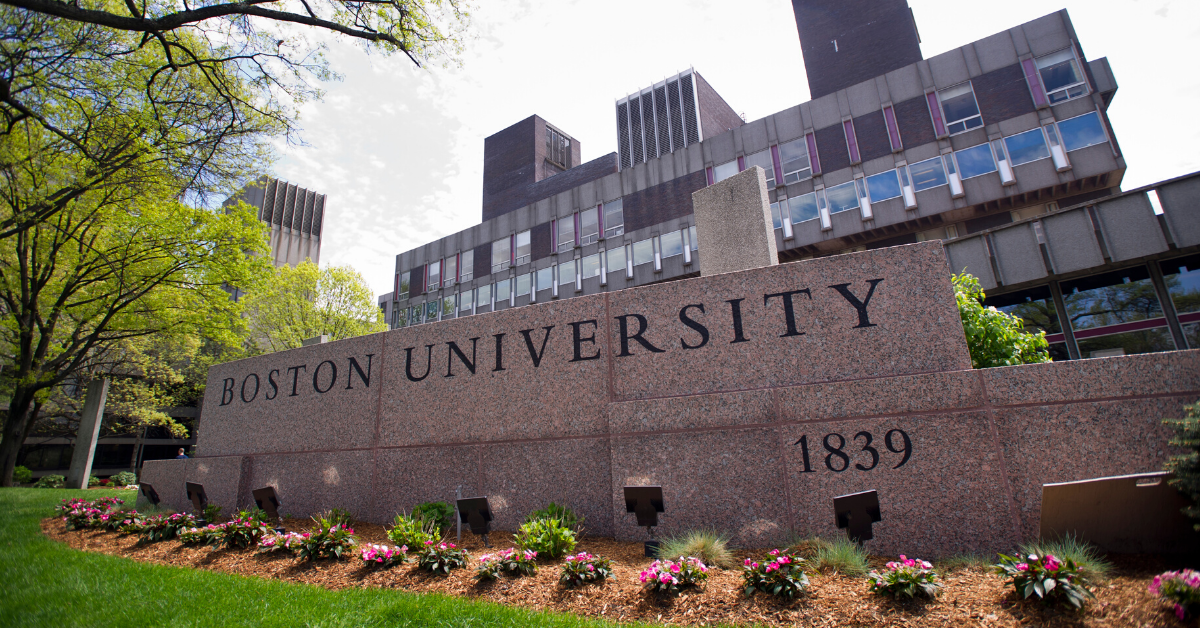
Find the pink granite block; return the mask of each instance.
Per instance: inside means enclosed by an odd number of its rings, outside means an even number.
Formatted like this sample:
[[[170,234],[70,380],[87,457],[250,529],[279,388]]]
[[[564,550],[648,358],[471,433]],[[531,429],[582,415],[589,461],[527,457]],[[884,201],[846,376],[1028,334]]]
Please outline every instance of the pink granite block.
[[[1180,451],[1167,444],[1174,432],[1162,423],[1162,417],[1182,417],[1182,406],[1198,399],[1196,394],[1188,396],[1042,406],[997,410],[996,415],[1015,498],[1020,513],[1022,534],[1028,539],[1036,538],[1040,527],[1042,484],[1065,482],[1162,470],[1167,457]]]
[[[646,530],[637,527],[635,515],[626,512],[622,488],[627,485],[661,485],[663,489],[665,512],[659,515],[660,527],[655,530],[657,536],[667,536],[703,529],[714,529],[728,534],[733,544],[744,547],[761,547],[767,544],[784,542],[789,536],[781,441],[776,429],[755,428],[738,430],[616,437],[612,438],[612,504],[616,537],[625,540],[647,540]]]
[[[203,485],[209,503],[222,507],[222,515],[227,517],[235,514],[238,510],[249,506],[249,494],[239,495],[239,487],[242,479],[243,469],[246,458],[242,456],[227,456],[210,458],[195,458],[187,460],[186,481]]]
[[[615,400],[740,390],[896,375],[971,369],[968,353],[940,241],[784,264],[748,271],[672,282],[608,294],[608,333],[614,352],[613,387]],[[793,323],[789,330],[784,297],[769,295],[807,289],[791,297]]]
[[[432,447],[381,449],[376,452],[370,520],[382,524],[390,524],[396,514],[410,512],[417,504],[433,501],[444,501],[453,505],[457,488],[461,487],[463,497],[480,496],[482,491],[482,446],[458,446],[454,447]]]
[[[197,455],[209,456],[249,453],[306,451],[370,447],[373,441],[378,394],[383,382],[382,366],[383,334],[375,334],[332,343],[309,346],[210,367],[197,444]]]
[[[481,454],[483,462],[483,493],[487,496],[494,515],[493,529],[515,531],[530,512],[546,507],[550,502],[571,507],[577,514],[584,516],[585,534],[608,536],[613,535],[613,514],[607,479],[610,475],[609,442],[607,438],[593,439],[589,438],[504,444],[483,447]]]
[[[873,526],[874,537],[866,546],[873,555],[908,554],[931,558],[967,551],[1009,550],[1016,539],[1016,524],[1003,474],[1004,467],[985,412],[964,413],[891,417],[794,425],[781,429],[786,446],[788,501],[798,536],[845,536],[847,531],[836,528],[833,498],[870,489],[878,491],[882,521]],[[900,431],[904,431],[911,444],[911,456],[904,462],[904,441]],[[867,447],[877,450],[877,462]],[[808,451],[808,464],[804,459],[804,444]]]
[[[349,510],[357,519],[370,520],[372,451],[342,451],[287,454],[257,455],[252,458],[248,482],[248,491],[273,485],[280,501],[279,512],[302,519],[335,507]]]
[[[987,369],[983,369],[988,395],[992,403],[999,405],[1042,403],[1172,393],[1200,392],[1200,349],[1104,358],[1099,358]]]
[[[775,422],[775,413],[770,390],[757,390],[732,393],[723,393],[619,402],[611,403],[608,408],[609,428],[613,434],[623,434],[669,430],[715,428],[745,425],[759,425]]]
[[[387,353],[384,361],[380,432],[380,447],[441,443],[446,444],[501,440],[604,434],[604,405],[608,399],[603,294],[533,305],[480,316],[472,316],[391,331],[386,335]],[[450,342],[463,356],[451,350]],[[501,348],[497,359],[497,342]]]
[[[169,459],[165,460],[144,460],[139,479],[140,482],[148,483],[154,488],[160,499],[160,507],[182,512],[191,512],[193,509],[186,493],[185,481],[188,460],[182,459]],[[143,510],[151,505],[139,489],[136,502],[137,508]]]
[[[957,371],[809,385],[784,388],[776,391],[779,401],[781,421],[801,421],[925,412],[939,412],[977,408],[983,404],[982,386],[978,371]]]

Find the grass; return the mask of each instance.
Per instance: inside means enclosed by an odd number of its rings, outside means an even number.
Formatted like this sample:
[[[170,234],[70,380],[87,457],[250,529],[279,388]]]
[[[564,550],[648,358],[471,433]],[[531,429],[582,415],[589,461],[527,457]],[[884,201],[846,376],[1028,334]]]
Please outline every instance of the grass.
[[[986,569],[991,565],[997,562],[996,558],[976,553],[958,553],[942,559],[935,561],[936,568],[940,571],[945,572],[963,570],[982,570]]]
[[[847,538],[838,537],[830,539],[815,537],[808,537],[792,544],[792,549],[807,560],[811,568],[817,571],[837,573],[849,576],[864,576],[868,570],[868,557],[863,549]]]
[[[1052,540],[1043,539],[1035,542],[1020,545],[1020,555],[1027,555],[1032,553],[1045,554],[1051,554],[1060,559],[1070,559],[1076,563],[1082,576],[1092,582],[1102,582],[1108,579],[1113,569],[1112,564],[1093,546],[1085,541],[1079,540],[1075,535],[1067,535],[1058,539]]]
[[[435,626],[459,628],[526,626],[598,627],[615,625],[564,614],[537,612],[439,595],[377,589],[346,589],[333,592],[319,587],[204,571],[141,563],[113,556],[76,551],[47,539],[40,533],[39,520],[51,514],[61,498],[115,496],[131,499],[130,491],[0,488],[0,583],[0,625],[18,627],[163,626],[298,626],[330,628],[345,626]]]
[[[674,560],[681,556],[695,557],[700,559],[705,565],[714,566],[724,569],[732,568],[736,563],[736,559],[727,547],[728,539],[725,535],[711,530],[698,530],[663,539],[659,548],[659,556],[665,559]]]

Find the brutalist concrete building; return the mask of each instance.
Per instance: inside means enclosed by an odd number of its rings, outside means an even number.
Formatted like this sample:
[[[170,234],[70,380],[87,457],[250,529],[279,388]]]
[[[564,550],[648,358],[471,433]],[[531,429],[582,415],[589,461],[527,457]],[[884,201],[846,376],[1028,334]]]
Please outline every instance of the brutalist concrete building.
[[[1028,328],[1046,331],[1055,360],[1200,347],[1200,222],[1193,200],[1200,196],[1200,173],[1125,192],[1119,187],[1127,165],[1105,112],[1118,87],[1106,59],[1087,59],[1065,10],[1054,13],[927,59],[922,58],[916,22],[905,0],[793,0],[812,100],[758,120],[744,122],[699,73],[691,69],[616,100],[618,152],[581,164],[579,141],[535,115],[486,139],[482,223],[397,256],[395,289],[386,308],[393,328],[698,275],[704,252],[696,243],[691,193],[755,165],[766,172],[780,263],[939,238],[946,242],[948,272],[968,271],[981,280],[991,304],[1023,317]]]
[[[326,200],[326,195],[265,175],[251,182],[224,202],[223,206],[235,204],[239,201],[244,201],[257,209],[259,219],[270,226],[269,245],[274,266],[295,266],[308,259],[315,263],[319,263],[321,236]]]

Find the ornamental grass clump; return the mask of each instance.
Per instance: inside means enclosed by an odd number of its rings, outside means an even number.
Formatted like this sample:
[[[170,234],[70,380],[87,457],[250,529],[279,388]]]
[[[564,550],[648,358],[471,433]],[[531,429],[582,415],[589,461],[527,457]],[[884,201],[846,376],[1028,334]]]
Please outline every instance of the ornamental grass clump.
[[[793,599],[802,594],[809,584],[809,580],[804,570],[804,559],[794,554],[790,554],[774,549],[769,552],[769,556],[760,562],[749,559],[745,559],[742,569],[744,591],[747,596],[751,596],[758,592],[789,599]]]
[[[313,560],[326,557],[339,558],[348,554],[357,543],[353,529],[324,517],[313,517],[318,526],[313,532],[302,534],[302,538],[296,546],[296,552],[301,560]]]
[[[482,581],[494,580],[505,574],[518,576],[536,574],[537,567],[536,562],[537,552],[528,550],[519,550],[515,548],[510,548],[493,554],[485,554],[479,558],[480,564],[475,573],[475,578]]]
[[[438,523],[427,519],[417,513],[396,515],[392,527],[387,530],[387,536],[394,544],[417,548],[425,547],[426,542],[438,542],[441,538],[440,529]]]
[[[537,554],[552,558],[559,558],[573,551],[576,545],[575,532],[560,519],[552,518],[530,521],[521,525],[515,539],[518,546],[522,549],[536,552]]]
[[[594,582],[599,583],[612,576],[611,560],[603,557],[584,552],[578,554],[566,556],[561,568],[560,582],[568,587],[581,586],[586,583]]]
[[[453,569],[466,567],[469,556],[465,550],[459,549],[454,543],[426,541],[423,549],[418,557],[418,567],[439,574],[447,574]]]
[[[1012,557],[1000,554],[1000,562],[995,566],[995,570],[1006,582],[1011,582],[1017,594],[1023,599],[1027,599],[1035,595],[1045,603],[1055,603],[1064,601],[1076,609],[1081,608],[1086,599],[1094,596],[1086,587],[1087,582],[1074,561],[1070,559],[1061,559],[1051,554],[1030,554],[1024,558]]]
[[[871,583],[871,589],[874,593],[896,597],[903,597],[913,598],[917,596],[935,598],[941,591],[941,585],[931,563],[918,559],[911,559],[903,555],[899,555],[900,560],[886,563],[884,573],[871,571],[868,577]]]
[[[663,560],[656,560],[647,569],[640,572],[639,579],[646,591],[653,592],[675,594],[679,593],[681,589],[699,584],[708,578],[708,567],[696,557],[681,557],[677,561]]]
[[[1155,576],[1148,590],[1163,601],[1173,605],[1174,612],[1180,622],[1200,616],[1200,573],[1189,569],[1178,571],[1171,571]]]
[[[407,560],[407,546],[402,546],[398,547],[385,545],[369,544],[361,548],[360,557],[363,562],[369,567],[388,568],[405,563]]]
[[[659,556],[690,556],[698,558],[708,566],[713,566],[723,569],[735,567],[736,559],[728,548],[728,536],[713,530],[694,530],[681,535],[668,537],[663,540],[659,548]]]

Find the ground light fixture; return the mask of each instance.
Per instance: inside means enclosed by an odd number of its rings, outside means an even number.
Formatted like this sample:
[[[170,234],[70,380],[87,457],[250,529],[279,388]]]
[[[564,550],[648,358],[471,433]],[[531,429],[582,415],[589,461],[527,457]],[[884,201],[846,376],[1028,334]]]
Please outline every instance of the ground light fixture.
[[[285,532],[279,512],[280,501],[273,486],[268,486],[252,490],[252,495],[258,508],[264,511],[271,520],[277,522],[277,526],[274,529],[276,533],[281,534]]]
[[[834,498],[834,508],[837,527],[841,529],[847,529],[849,538],[861,546],[866,540],[873,539],[872,524],[882,521],[877,490],[869,490],[861,492],[840,496]]]
[[[493,518],[488,501],[488,497],[473,497],[457,499],[456,504],[460,523],[465,523],[469,525],[473,533],[482,537],[485,547],[491,547],[488,538],[490,523]]]
[[[204,512],[208,502],[205,490],[202,484],[190,482],[186,482],[186,490],[188,499],[192,502],[195,510],[199,514],[198,524],[202,525],[208,523],[203,518]]]
[[[650,539],[645,542],[644,554],[648,557],[656,557],[658,553],[659,542],[654,539],[653,530],[658,524],[658,513],[664,512],[664,500],[661,486],[624,486],[624,496],[627,512],[636,514],[638,526],[647,528]]]
[[[155,488],[149,483],[143,482],[139,484],[139,490],[153,506],[157,507],[161,500]]]

